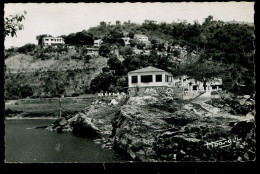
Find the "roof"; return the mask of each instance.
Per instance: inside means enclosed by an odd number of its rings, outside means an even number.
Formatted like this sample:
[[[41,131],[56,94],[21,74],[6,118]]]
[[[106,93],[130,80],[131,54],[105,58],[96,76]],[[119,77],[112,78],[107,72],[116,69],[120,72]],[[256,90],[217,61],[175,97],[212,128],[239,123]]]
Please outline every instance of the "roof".
[[[97,39],[99,40],[94,40],[94,43],[98,43],[102,41],[101,39]]]
[[[61,37],[43,37],[43,39],[64,39]]]
[[[135,34],[134,37],[148,37],[146,35],[142,34]]]
[[[132,71],[128,72],[130,73],[143,72],[165,72],[165,70],[164,70],[150,66],[140,69]]]

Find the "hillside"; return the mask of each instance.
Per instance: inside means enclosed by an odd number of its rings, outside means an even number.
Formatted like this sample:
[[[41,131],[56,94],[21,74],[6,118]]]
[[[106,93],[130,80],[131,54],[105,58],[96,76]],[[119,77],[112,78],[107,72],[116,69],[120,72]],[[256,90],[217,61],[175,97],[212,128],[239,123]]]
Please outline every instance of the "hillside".
[[[103,67],[106,66],[107,59],[103,57],[97,57],[89,60],[89,63],[86,63],[82,60],[76,59],[72,59],[66,55],[60,55],[59,60],[54,57],[47,60],[36,59],[32,56],[23,54],[18,54],[5,60],[6,69],[5,76],[5,86],[6,98],[23,98],[28,96],[37,97],[55,97],[59,96],[59,93],[64,91],[64,96],[74,96],[86,93],[86,92],[91,81],[95,76],[101,72]]]
[[[56,45],[56,48],[31,44],[27,44],[18,48],[12,48],[5,50],[6,86],[5,94],[6,98],[42,97],[53,97],[63,95],[68,96],[79,95],[85,93],[94,93],[102,91],[119,92],[125,91],[127,84],[127,72],[149,66],[153,66],[170,72],[175,76],[186,74],[199,81],[216,77],[223,79],[223,89],[236,94],[242,95],[255,94],[255,66],[254,25],[232,23],[228,23],[218,20],[214,20],[212,16],[208,16],[202,24],[196,23],[192,24],[184,22],[174,23],[166,23],[162,22],[158,24],[154,21],[145,20],[141,25],[133,23],[129,21],[122,24],[116,20],[116,25],[112,25],[103,21],[98,26],[79,32],[60,36],[65,40],[65,45]],[[96,38],[102,40],[96,48],[95,52],[96,56],[90,57]],[[141,34],[145,35],[146,43],[134,37]],[[36,37],[40,44],[42,38],[46,36],[46,33]],[[130,39],[127,44],[123,38]]]

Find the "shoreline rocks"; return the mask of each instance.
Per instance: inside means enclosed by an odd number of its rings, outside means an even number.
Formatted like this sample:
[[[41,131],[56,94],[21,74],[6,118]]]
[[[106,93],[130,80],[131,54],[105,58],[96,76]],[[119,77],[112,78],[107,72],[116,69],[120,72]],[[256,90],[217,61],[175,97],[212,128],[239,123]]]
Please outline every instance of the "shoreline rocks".
[[[113,126],[112,136],[114,141],[114,147],[128,154],[134,160],[147,162],[156,161],[236,161],[238,160],[247,161],[255,159],[255,150],[254,131],[254,120],[244,117],[223,117],[212,115],[208,116],[204,110],[200,109],[191,103],[183,102],[176,102],[172,101],[171,103],[158,99],[156,104],[152,101],[151,105],[144,105],[139,96],[138,102],[131,102],[121,107],[121,111],[117,112],[111,122]],[[206,146],[206,144],[216,141],[233,139],[236,138],[242,138],[241,141],[231,144],[225,148]],[[136,101],[134,99],[129,101]]]

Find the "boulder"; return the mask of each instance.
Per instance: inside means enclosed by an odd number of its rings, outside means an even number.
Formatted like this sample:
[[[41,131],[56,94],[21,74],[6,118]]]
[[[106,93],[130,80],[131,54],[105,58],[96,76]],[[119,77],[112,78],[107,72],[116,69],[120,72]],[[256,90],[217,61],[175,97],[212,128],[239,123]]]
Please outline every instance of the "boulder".
[[[91,119],[86,116],[85,114],[81,113],[79,114],[78,114],[76,118],[71,123],[71,127],[73,128],[73,132],[75,132],[79,134],[90,135],[99,134],[100,130],[92,123]]]
[[[63,126],[67,124],[69,122],[63,117],[62,117],[59,122],[59,125]]]
[[[250,95],[244,95],[243,98],[248,99],[250,98]]]
[[[243,98],[239,100],[239,104],[242,105],[244,105],[247,99]]]
[[[119,104],[118,103],[115,99],[112,99],[110,103],[110,104],[115,105]]]
[[[254,114],[255,116],[254,112],[250,112],[246,114],[246,117],[254,118]]]

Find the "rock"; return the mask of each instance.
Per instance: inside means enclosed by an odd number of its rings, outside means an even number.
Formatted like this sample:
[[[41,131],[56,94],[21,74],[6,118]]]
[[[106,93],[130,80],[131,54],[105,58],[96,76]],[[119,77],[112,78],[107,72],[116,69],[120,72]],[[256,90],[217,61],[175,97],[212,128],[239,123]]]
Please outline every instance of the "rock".
[[[211,117],[213,115],[209,113],[205,113],[204,115],[208,117]]]
[[[119,104],[118,103],[115,99],[112,99],[110,103],[110,104],[115,105]]]
[[[248,161],[249,160],[249,156],[246,152],[243,156],[245,159],[246,160]]]
[[[243,98],[244,99],[240,99],[239,102],[240,105],[244,105],[247,99]]]
[[[67,124],[69,122],[63,117],[62,117],[59,122],[59,125],[63,126]]]
[[[242,157],[240,155],[237,160],[238,161],[242,161]]]
[[[90,121],[92,120],[85,115],[86,114],[80,113],[82,114],[78,114],[76,118],[71,122],[71,125],[73,129],[73,133],[74,132],[81,134],[90,135],[97,134],[101,131]]]
[[[254,112],[250,112],[246,114],[246,117],[254,118],[254,114],[255,116]]]
[[[244,95],[243,98],[248,99],[250,98],[250,95]]]
[[[155,103],[157,100],[157,98],[150,96],[144,96],[142,97],[132,97],[128,100],[127,104],[132,105],[147,105],[149,103]]]
[[[253,122],[249,121],[240,121],[238,122],[234,125],[230,131],[230,133],[237,135],[239,136],[237,137],[240,137],[244,139],[251,130],[254,129],[255,125]]]

